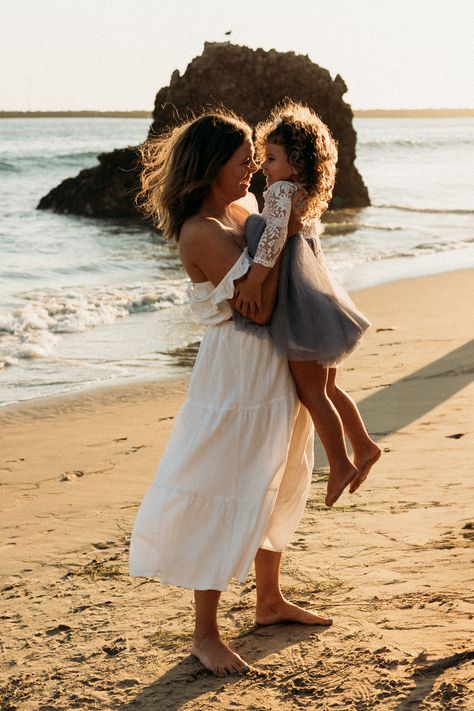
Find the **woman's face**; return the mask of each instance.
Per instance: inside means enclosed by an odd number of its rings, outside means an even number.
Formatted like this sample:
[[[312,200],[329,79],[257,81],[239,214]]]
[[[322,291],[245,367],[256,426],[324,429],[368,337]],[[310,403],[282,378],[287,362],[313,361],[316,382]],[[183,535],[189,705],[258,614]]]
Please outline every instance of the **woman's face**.
[[[215,184],[218,189],[225,197],[228,203],[234,202],[246,194],[250,185],[251,176],[257,170],[257,166],[254,160],[254,149],[251,139],[246,139],[243,143],[223,166],[219,171],[216,179]]]

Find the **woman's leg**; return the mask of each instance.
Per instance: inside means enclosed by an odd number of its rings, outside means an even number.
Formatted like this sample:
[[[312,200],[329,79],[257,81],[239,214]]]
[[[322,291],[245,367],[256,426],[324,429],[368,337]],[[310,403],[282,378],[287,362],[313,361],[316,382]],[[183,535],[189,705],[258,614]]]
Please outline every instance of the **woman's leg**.
[[[296,622],[311,625],[331,625],[333,619],[316,614],[288,602],[283,596],[280,588],[279,577],[281,553],[271,551],[259,548],[255,560],[255,565],[257,593],[256,618],[256,623],[266,625],[281,622]]]
[[[289,361],[289,366],[295,382],[299,398],[308,410],[311,416],[328,458],[330,470],[325,503],[330,507],[335,503],[345,488],[357,475],[358,471],[349,458],[346,448],[342,421],[332,401],[327,394],[326,389],[328,370],[315,361]]]
[[[381,457],[381,449],[370,437],[356,405],[352,398],[336,384],[337,368],[329,368],[327,384],[327,392],[339,414],[342,421],[344,430],[351,444],[354,454],[354,464],[359,472],[350,485],[349,492],[353,493],[357,490],[366,478],[372,466]]]
[[[225,675],[231,673],[241,673],[247,671],[248,667],[239,655],[231,650],[220,636],[217,621],[217,609],[221,593],[215,590],[208,590],[202,591],[194,590],[195,602],[195,616],[196,614],[194,637],[191,653],[198,658],[205,667],[217,675]]]

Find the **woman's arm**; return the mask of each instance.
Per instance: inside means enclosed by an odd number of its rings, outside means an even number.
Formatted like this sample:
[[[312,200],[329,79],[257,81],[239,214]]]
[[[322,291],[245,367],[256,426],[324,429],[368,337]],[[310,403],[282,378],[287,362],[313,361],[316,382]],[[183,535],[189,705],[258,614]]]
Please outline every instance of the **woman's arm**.
[[[281,254],[274,266],[270,271],[268,276],[261,287],[261,309],[249,314],[247,305],[242,306],[241,301],[236,289],[234,297],[229,302],[233,308],[250,320],[258,324],[263,325],[270,321],[277,296],[278,288],[279,271],[281,259]],[[248,279],[249,274],[234,282],[236,287]]]

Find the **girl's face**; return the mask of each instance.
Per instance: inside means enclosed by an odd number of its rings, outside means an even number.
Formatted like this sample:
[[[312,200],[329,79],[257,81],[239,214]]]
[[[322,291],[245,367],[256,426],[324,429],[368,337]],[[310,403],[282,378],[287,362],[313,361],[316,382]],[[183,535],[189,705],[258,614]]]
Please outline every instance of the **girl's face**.
[[[294,179],[296,175],[294,170],[289,163],[287,157],[285,149],[282,145],[268,142],[265,145],[265,159],[261,166],[263,172],[266,178],[267,184],[267,188],[277,181]]]
[[[257,165],[254,160],[254,149],[251,139],[246,139],[243,143],[219,171],[215,183],[216,188],[225,196],[226,202],[230,203],[243,197],[247,193],[250,183],[252,175],[257,169]]]

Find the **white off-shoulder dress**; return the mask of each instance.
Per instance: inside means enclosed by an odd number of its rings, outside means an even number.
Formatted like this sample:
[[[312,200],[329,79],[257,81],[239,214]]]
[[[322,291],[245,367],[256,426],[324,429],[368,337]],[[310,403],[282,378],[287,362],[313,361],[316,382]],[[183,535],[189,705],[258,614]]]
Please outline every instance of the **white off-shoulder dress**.
[[[244,583],[258,547],[281,552],[291,539],[303,512],[309,489],[313,464],[313,426],[307,411],[299,402],[286,360],[277,354],[270,337],[236,330],[228,300],[234,295],[234,281],[246,273],[252,261],[246,250],[217,287],[208,282],[190,284],[189,293],[194,312],[207,325],[192,375],[187,399],[177,417],[155,478],[140,506],[132,533],[130,553],[130,572],[132,576],[159,578],[163,582],[197,590],[212,589],[224,591],[233,577]]]

